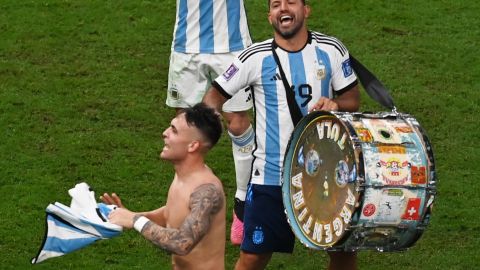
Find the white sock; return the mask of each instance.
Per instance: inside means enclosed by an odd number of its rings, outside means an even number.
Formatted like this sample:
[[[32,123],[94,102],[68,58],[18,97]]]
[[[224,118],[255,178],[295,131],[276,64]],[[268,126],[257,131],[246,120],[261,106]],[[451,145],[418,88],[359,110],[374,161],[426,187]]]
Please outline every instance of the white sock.
[[[255,145],[254,138],[255,138],[253,129],[251,125],[242,135],[236,136],[228,132],[228,133],[232,141],[232,149],[235,166],[237,190],[234,196],[242,201],[245,201],[247,186],[249,182],[251,175],[251,169],[253,157],[252,152]]]

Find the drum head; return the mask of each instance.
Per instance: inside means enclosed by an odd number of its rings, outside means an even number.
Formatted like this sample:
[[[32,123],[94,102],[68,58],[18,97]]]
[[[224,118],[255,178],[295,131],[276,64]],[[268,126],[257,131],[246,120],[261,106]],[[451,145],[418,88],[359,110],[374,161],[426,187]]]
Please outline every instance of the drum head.
[[[289,222],[295,235],[307,247],[315,249],[328,249],[340,241],[350,226],[350,222],[358,200],[359,194],[357,187],[357,161],[353,144],[345,124],[333,114],[326,112],[313,112],[302,119],[294,129],[288,145],[284,161],[283,182],[282,187],[284,204]]]

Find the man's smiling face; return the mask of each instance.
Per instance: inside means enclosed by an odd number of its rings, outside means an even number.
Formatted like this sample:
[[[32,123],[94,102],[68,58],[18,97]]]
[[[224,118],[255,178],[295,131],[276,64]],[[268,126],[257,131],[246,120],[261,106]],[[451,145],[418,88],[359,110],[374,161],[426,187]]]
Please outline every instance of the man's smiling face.
[[[305,18],[307,18],[309,14],[309,9],[302,0],[271,0],[269,4],[269,13],[268,17],[270,23],[278,34],[285,39],[289,39],[295,36],[305,24]]]

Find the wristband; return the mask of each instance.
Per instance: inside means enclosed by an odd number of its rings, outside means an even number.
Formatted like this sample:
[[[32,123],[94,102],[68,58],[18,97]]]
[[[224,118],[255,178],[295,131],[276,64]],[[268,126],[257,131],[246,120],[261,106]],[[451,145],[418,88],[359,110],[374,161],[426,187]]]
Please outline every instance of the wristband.
[[[133,226],[135,230],[139,232],[140,234],[142,231],[142,230],[146,223],[150,221],[149,219],[143,216],[140,216],[135,222]]]

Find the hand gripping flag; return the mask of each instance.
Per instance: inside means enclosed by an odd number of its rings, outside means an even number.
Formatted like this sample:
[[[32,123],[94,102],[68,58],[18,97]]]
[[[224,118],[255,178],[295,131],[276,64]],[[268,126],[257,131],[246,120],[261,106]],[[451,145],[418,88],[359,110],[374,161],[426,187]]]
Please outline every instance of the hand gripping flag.
[[[72,198],[70,207],[57,202],[49,205],[46,209],[46,231],[44,239],[40,249],[36,257],[32,259],[31,263],[36,264],[50,258],[61,256],[87,246],[100,239],[107,239],[118,235],[122,232],[122,227],[108,222],[108,214],[116,207],[113,205],[106,205],[102,203],[96,203],[95,194],[86,183],[81,183],[69,190],[69,194]]]

